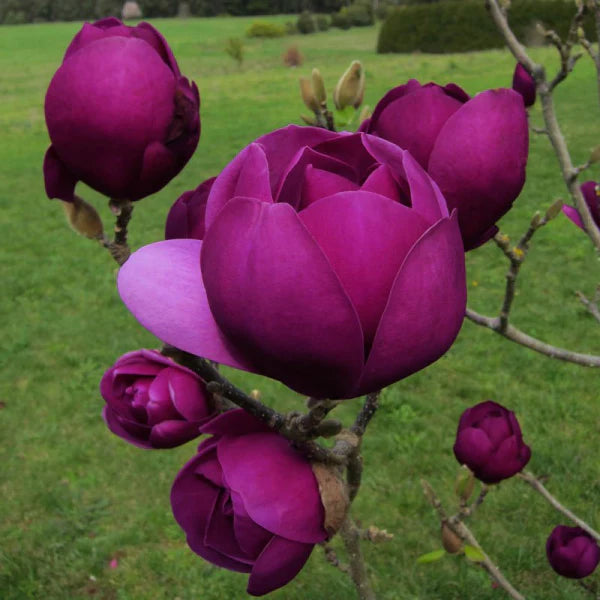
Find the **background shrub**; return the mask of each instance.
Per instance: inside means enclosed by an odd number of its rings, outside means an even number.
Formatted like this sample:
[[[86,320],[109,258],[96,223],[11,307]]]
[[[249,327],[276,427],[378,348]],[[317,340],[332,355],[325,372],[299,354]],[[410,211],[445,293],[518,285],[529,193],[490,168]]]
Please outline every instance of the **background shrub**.
[[[391,10],[380,31],[377,47],[379,53],[420,51],[434,53],[459,52],[503,47],[504,43],[484,5],[480,0],[450,0],[431,4],[421,4],[402,6]],[[513,2],[509,14],[509,19],[512,29],[519,39],[526,41],[534,29],[536,20],[540,22],[547,28],[554,29],[560,36],[565,36],[575,11],[574,3],[568,0],[520,0]],[[584,23],[587,35],[593,30],[590,16]]]
[[[285,27],[277,24],[263,21],[256,21],[250,25],[246,32],[247,37],[255,37],[272,38],[285,36],[286,32]]]
[[[344,30],[350,29],[351,25],[350,19],[344,6],[338,13],[334,13],[331,17],[331,23],[332,27],[335,27]]]
[[[316,25],[315,20],[312,14],[307,11],[303,11],[299,16],[297,20],[296,26],[299,32],[303,34],[308,34],[316,32]]]
[[[326,15],[317,15],[315,18],[316,26],[319,31],[326,31],[329,29],[330,25],[330,18]]]

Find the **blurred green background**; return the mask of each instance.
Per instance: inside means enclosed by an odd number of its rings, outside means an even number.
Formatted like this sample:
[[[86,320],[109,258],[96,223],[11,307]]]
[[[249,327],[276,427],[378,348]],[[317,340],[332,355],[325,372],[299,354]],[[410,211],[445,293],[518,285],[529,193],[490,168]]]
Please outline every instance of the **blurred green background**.
[[[158,347],[157,340],[141,328],[121,303],[115,287],[116,267],[105,250],[69,230],[59,202],[45,198],[41,167],[48,141],[43,114],[44,93],[79,23],[5,27],[0,29],[0,264],[2,269],[0,415],[0,593],[2,600],[94,598],[128,600],[245,598],[246,576],[213,568],[187,549],[184,536],[170,514],[169,489],[178,469],[194,454],[195,442],[172,451],[141,451],[112,436],[103,425],[98,383],[103,373],[122,353],[142,347]],[[450,505],[457,464],[451,452],[457,420],[464,408],[490,397],[516,411],[533,452],[530,469],[550,478],[546,485],[568,506],[598,528],[600,495],[598,372],[551,360],[466,321],[457,342],[445,357],[431,367],[387,389],[364,442],[365,476],[353,513],[365,525],[374,524],[395,534],[394,540],[380,546],[364,545],[377,598],[393,600],[498,599],[505,593],[493,588],[484,571],[455,556],[432,565],[416,565],[416,557],[440,546],[438,520],[422,495],[419,478],[426,477]],[[510,85],[514,63],[507,51],[449,55],[376,55],[376,26],[267,40],[244,39],[245,58],[241,68],[223,51],[229,37],[243,37],[251,17],[152,21],[169,40],[183,73],[197,82],[201,91],[202,138],[197,152],[182,174],[156,195],[137,203],[129,230],[132,248],[161,239],[167,210],[179,194],[215,174],[248,142],[268,131],[298,120],[306,110],[300,101],[298,79],[319,66],[330,92],[352,59],[362,59],[367,75],[365,102],[373,107],[384,92],[414,76],[422,81],[456,82],[472,94],[487,88]],[[592,294],[598,279],[598,262],[587,238],[561,215],[537,234],[520,278],[513,314],[514,324],[546,341],[581,351],[600,353],[598,325],[573,296],[576,289]],[[583,599],[587,594],[574,582],[558,578],[546,563],[544,543],[553,526],[566,521],[518,480],[498,485],[472,521],[472,530],[509,579],[531,600]],[[557,112],[576,163],[583,163],[600,138],[595,70],[585,57],[556,93]],[[524,232],[533,213],[566,194],[547,138],[532,134],[527,183],[513,210],[501,221],[501,229],[514,238]],[[502,299],[506,260],[492,243],[467,255],[469,306],[483,313],[496,315]],[[351,580],[324,562],[321,549],[316,548],[306,568],[290,585],[271,596],[278,599],[353,598]],[[282,410],[302,407],[302,399],[275,382],[239,372],[226,371],[240,387],[261,389],[265,401]],[[105,199],[80,184],[78,192],[100,210],[108,230],[113,228]],[[297,45],[304,56],[304,66],[290,70],[280,58],[289,45]],[[338,412],[349,424],[360,404],[349,400]],[[552,49],[536,49],[534,56],[557,68]],[[530,112],[533,124],[542,123],[538,105]],[[599,177],[597,166],[582,180]],[[289,17],[268,17],[268,21],[284,23]]]

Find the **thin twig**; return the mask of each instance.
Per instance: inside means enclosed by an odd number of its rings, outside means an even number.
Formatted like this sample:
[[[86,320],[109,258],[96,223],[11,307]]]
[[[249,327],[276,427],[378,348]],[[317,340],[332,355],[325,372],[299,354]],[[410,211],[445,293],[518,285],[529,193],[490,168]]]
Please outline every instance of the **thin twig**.
[[[360,436],[364,435],[366,428],[373,417],[379,406],[379,398],[381,390],[371,393],[366,396],[365,402],[361,410],[357,416],[354,424],[351,429],[356,435]]]
[[[600,542],[600,534],[585,522],[560,503],[544,486],[532,473],[526,472],[522,472],[517,474],[518,477],[527,483],[536,491],[542,495],[556,510],[560,512]]]
[[[359,600],[375,600],[375,595],[368,578],[364,561],[360,545],[360,534],[358,529],[348,514],[339,532],[347,552],[350,565],[350,574],[358,593]]]
[[[466,312],[467,318],[478,325],[486,327],[500,334],[508,339],[549,357],[577,364],[588,367],[600,367],[600,356],[586,354],[575,352],[548,344],[530,336],[513,326],[509,324],[505,330],[501,330],[499,318],[494,318],[482,315],[467,307]]]
[[[477,509],[482,504],[490,489],[487,485],[483,484],[479,494],[475,501],[471,504],[467,506],[461,507],[460,514],[462,518],[467,518],[472,516]]]
[[[477,563],[488,572],[489,575],[515,600],[525,600],[525,598],[517,591],[484,551],[475,537],[469,529],[462,521],[460,514],[448,518],[447,514],[439,498],[429,483],[425,480],[421,480],[424,492],[427,499],[438,514],[441,523],[446,524],[461,540],[478,549],[481,554],[482,560]]]
[[[577,182],[577,174],[574,168],[567,146],[557,120],[554,108],[551,85],[547,81],[544,67],[531,59],[510,28],[506,16],[500,7],[497,0],[485,0],[496,25],[505,40],[508,47],[514,56],[534,78],[541,104],[545,127],[559,162],[564,181],[582,219],[586,233],[598,251],[600,251],[600,231],[594,222]]]
[[[600,322],[600,308],[598,304],[600,300],[600,286],[597,287],[593,300],[588,299],[582,292],[578,291],[574,292],[580,301],[598,322]]]
[[[350,573],[350,568],[348,564],[341,563],[334,548],[326,543],[322,543],[322,545],[326,559],[330,564],[346,574]]]

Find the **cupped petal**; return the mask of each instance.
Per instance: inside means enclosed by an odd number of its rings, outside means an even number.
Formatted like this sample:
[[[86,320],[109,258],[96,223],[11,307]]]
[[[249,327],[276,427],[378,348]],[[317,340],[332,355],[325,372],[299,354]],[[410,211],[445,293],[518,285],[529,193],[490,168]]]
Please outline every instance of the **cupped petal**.
[[[354,308],[327,259],[290,205],[285,203],[267,204],[256,200],[240,198],[229,201],[206,234],[201,259],[202,271],[210,306],[215,319],[228,339],[247,356],[251,356],[257,372],[277,379],[299,392],[318,397],[342,398],[353,386],[363,365],[363,340],[359,321]]]
[[[188,546],[203,558],[216,565],[239,572],[250,572],[252,567],[248,563],[235,560],[205,545],[204,537],[211,516],[220,496],[221,490],[206,479],[195,474],[196,469],[201,461],[200,457],[195,457],[186,464],[177,476],[171,490],[171,504],[174,518],[186,534]]]
[[[210,415],[210,407],[206,390],[204,384],[200,378],[190,373],[177,369],[168,369],[168,386],[171,399],[176,410],[187,420],[191,422],[196,422],[201,421]]]
[[[216,178],[214,177],[206,180],[199,185],[196,189],[185,192],[172,206],[167,217],[165,228],[165,239],[188,238],[199,239],[203,239],[205,231],[205,219],[206,205],[211,188]]]
[[[152,427],[150,437],[150,441],[155,448],[172,448],[184,444],[200,435],[198,424],[179,420],[166,420]]]
[[[415,211],[384,196],[360,190],[356,192],[343,192],[322,199],[301,212],[300,218],[323,251],[341,282],[359,316],[363,332],[365,349],[368,353],[391,290],[392,284],[406,256],[416,241],[428,229],[428,223]]]
[[[375,158],[373,157],[364,143],[364,136],[361,132],[351,134],[343,134],[333,139],[325,141],[314,147],[316,151],[346,164],[354,171],[354,179],[357,183],[362,184],[373,170],[378,166]]]
[[[270,186],[273,196],[280,186],[282,177],[289,163],[301,148],[314,146],[322,142],[339,137],[341,133],[331,132],[323,128],[289,125],[259,137],[255,142],[262,146],[269,165]]]
[[[169,368],[162,370],[152,381],[148,390],[148,401],[145,407],[148,417],[148,425],[152,426],[165,420],[176,419],[181,420],[181,416],[172,404],[169,386]]]
[[[406,95],[417,91],[422,87],[419,81],[415,79],[410,79],[407,83],[391,89],[380,99],[376,106],[370,119],[370,122],[367,130],[363,130],[367,133],[371,133],[371,128],[375,127],[381,113],[394,101]]]
[[[400,189],[388,165],[382,164],[371,173],[361,187],[361,191],[366,191],[375,193],[389,198],[397,202],[402,202],[400,193]]]
[[[535,103],[536,97],[536,84],[531,74],[525,69],[521,63],[517,63],[514,71],[512,85],[512,89],[519,93],[522,97],[526,107],[530,107]]]
[[[513,433],[509,420],[504,416],[488,416],[482,423],[481,427],[487,434],[494,447],[498,447],[505,439],[512,437]]]
[[[149,440],[150,434],[150,428],[131,421],[127,421],[123,419],[107,405],[105,405],[102,412],[102,416],[109,430],[114,434],[131,444],[140,448],[147,449],[152,449],[153,447]]]
[[[242,150],[223,170],[217,177],[208,196],[205,217],[206,229],[210,228],[221,210],[231,199],[239,195],[256,198],[265,202],[272,202],[272,196],[269,181],[269,166],[263,147],[254,142]],[[252,172],[254,167],[257,172]]]
[[[486,464],[493,452],[493,446],[487,435],[482,430],[474,428],[466,428],[459,432],[456,439],[453,450],[457,459],[460,464],[466,464],[470,469],[474,470],[484,466]]]
[[[464,255],[455,211],[449,219],[444,219],[433,226],[418,240],[400,269],[392,288],[388,302],[380,322],[356,395],[367,393],[380,389],[425,367],[439,358],[450,348],[460,329],[466,308],[466,288]]]
[[[482,233],[489,229],[500,217],[508,211],[524,185],[528,148],[528,126],[526,113],[521,96],[512,90],[500,89],[484,91],[465,104],[451,116],[441,130],[432,151],[427,170],[439,187],[448,204],[449,209],[458,208],[461,231],[466,250],[471,249],[481,238]]]
[[[254,596],[261,596],[285,585],[297,575],[308,559],[315,545],[295,542],[275,535],[270,543],[266,546],[254,565],[248,582],[247,593]]]
[[[307,169],[311,166],[317,169],[336,175],[341,179],[347,180],[349,185],[357,181],[354,169],[344,162],[308,147],[304,147],[291,160],[281,179],[281,184],[275,196],[277,202],[284,202],[291,205],[297,212],[310,203],[312,198],[303,196],[305,191],[304,182],[307,173]]]
[[[218,458],[223,470],[224,479],[229,487],[240,495],[249,517],[262,527],[273,533],[298,542],[317,543],[328,537],[324,527],[324,511],[319,494],[318,485],[309,462],[297,451],[293,449],[289,441],[276,433],[253,433],[241,436],[226,436],[221,439],[217,448]]]
[[[459,430],[466,427],[481,427],[481,423],[488,415],[497,416],[506,415],[508,411],[505,407],[491,400],[487,400],[465,410],[461,415],[458,426]]]
[[[142,39],[151,45],[157,52],[163,61],[169,66],[176,76],[180,76],[180,71],[177,62],[169,45],[162,34],[148,22],[141,22],[136,27],[130,28],[132,36]]]
[[[236,539],[241,549],[248,555],[256,559],[273,536],[273,533],[265,529],[253,521],[246,511],[242,498],[237,492],[231,490],[231,499],[233,507],[234,531]]]
[[[137,182],[131,186],[129,196],[130,200],[136,200],[152,194],[163,188],[179,171],[181,167],[178,166],[175,155],[161,142],[153,141],[145,148],[142,160],[142,167]]]
[[[301,208],[307,207],[323,197],[329,196],[342,191],[352,191],[358,189],[358,185],[354,182],[347,178],[325,170],[313,167],[313,165],[309,164],[305,168],[301,191],[301,200],[299,204]]]
[[[53,146],[51,145],[46,152],[43,165],[44,180],[46,193],[48,198],[52,199],[56,198],[68,202],[74,202],[74,190],[77,183],[78,179],[66,166],[61,160]]]
[[[584,197],[584,199],[590,211],[592,217],[596,224],[600,227],[600,189],[596,181],[587,181],[581,185],[581,191]]]
[[[439,132],[450,116],[454,114],[463,104],[459,101],[445,93],[444,89],[436,85],[423,87],[390,102],[381,112],[376,122],[372,125],[370,133],[380,136],[410,152],[423,168],[427,167],[430,155]]]
[[[215,321],[209,307],[200,269],[200,255],[203,242],[196,240],[168,240],[145,246],[133,253],[119,271],[118,286],[123,302],[143,326],[163,341],[185,351],[240,369],[251,370],[250,364],[227,342]]]

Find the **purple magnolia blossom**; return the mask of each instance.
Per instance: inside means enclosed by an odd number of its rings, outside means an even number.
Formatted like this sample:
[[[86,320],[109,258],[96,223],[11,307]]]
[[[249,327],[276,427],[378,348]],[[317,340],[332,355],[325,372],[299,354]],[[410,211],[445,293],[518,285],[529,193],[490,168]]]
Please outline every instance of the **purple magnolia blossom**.
[[[103,416],[110,430],[130,443],[143,448],[168,448],[180,445],[200,435],[199,427],[215,416],[209,395],[202,380],[194,373],[156,351],[143,349],[122,356],[104,375],[100,384],[101,395],[106,402],[103,412]]]
[[[446,352],[460,330],[466,303],[464,254],[455,212],[450,216],[438,188],[408,152],[380,138],[363,134],[337,134],[322,129],[290,126],[265,135],[244,149],[223,171],[214,183],[206,206],[204,240],[169,240],[146,246],[134,253],[120,270],[118,287],[125,303],[141,324],[171,345],[218,362],[278,379],[298,392],[316,397],[349,398],[382,388],[427,366]]]
[[[324,526],[325,515],[317,483],[310,464],[288,441],[242,410],[233,410],[225,413],[202,428],[202,432],[214,435],[200,444],[197,455],[185,465],[176,478],[171,493],[171,503],[175,518],[186,534],[188,544],[192,550],[215,565],[236,571],[250,573],[247,592],[256,596],[268,593],[288,583],[303,567],[315,544],[328,538]]]
[[[591,574],[596,568],[600,560],[600,549],[593,537],[580,527],[572,527],[559,525],[552,531],[546,543],[546,553],[551,567],[560,575],[570,578],[582,578]]]
[[[491,238],[497,230],[494,223],[509,210],[523,187],[528,150],[528,130],[527,117],[521,97],[511,89],[488,90],[472,98],[454,83],[442,87],[433,83],[422,85],[415,79],[405,84],[392,89],[378,103],[371,118],[362,123],[360,130],[386,139],[409,151],[436,182],[447,202],[449,210],[457,208],[461,232],[466,250],[473,249]]]
[[[535,103],[536,97],[536,86],[535,81],[526,69],[518,62],[514,71],[512,85],[512,89],[519,93],[523,98],[524,103],[526,107],[530,107]]]
[[[205,231],[205,217],[206,205],[210,191],[215,180],[215,177],[203,181],[195,190],[185,191],[175,202],[172,206],[167,217],[165,228],[165,239],[175,239],[179,238],[188,239],[203,239]]]
[[[455,455],[460,464],[465,464],[477,478],[485,483],[492,484],[511,477],[524,468],[531,456],[531,450],[523,441],[520,426],[513,412],[494,402],[488,400],[472,407],[463,412],[459,422],[454,450]]]
[[[581,185],[581,191],[588,207],[594,223],[600,228],[600,187],[596,181],[587,181]],[[578,227],[585,231],[583,222],[579,213],[575,207],[567,205],[564,205],[562,209],[563,213]]]
[[[183,168],[195,150],[200,136],[199,97],[197,86],[182,76],[174,56],[162,35],[148,23],[141,23],[135,27],[124,26],[118,19],[111,17],[92,24],[86,23],[68,47],[61,66],[55,74],[47,91],[45,105],[46,122],[52,144],[46,154],[44,162],[44,178],[48,197],[72,202],[75,185],[80,180],[109,197],[121,200],[138,200],[161,189]]]

